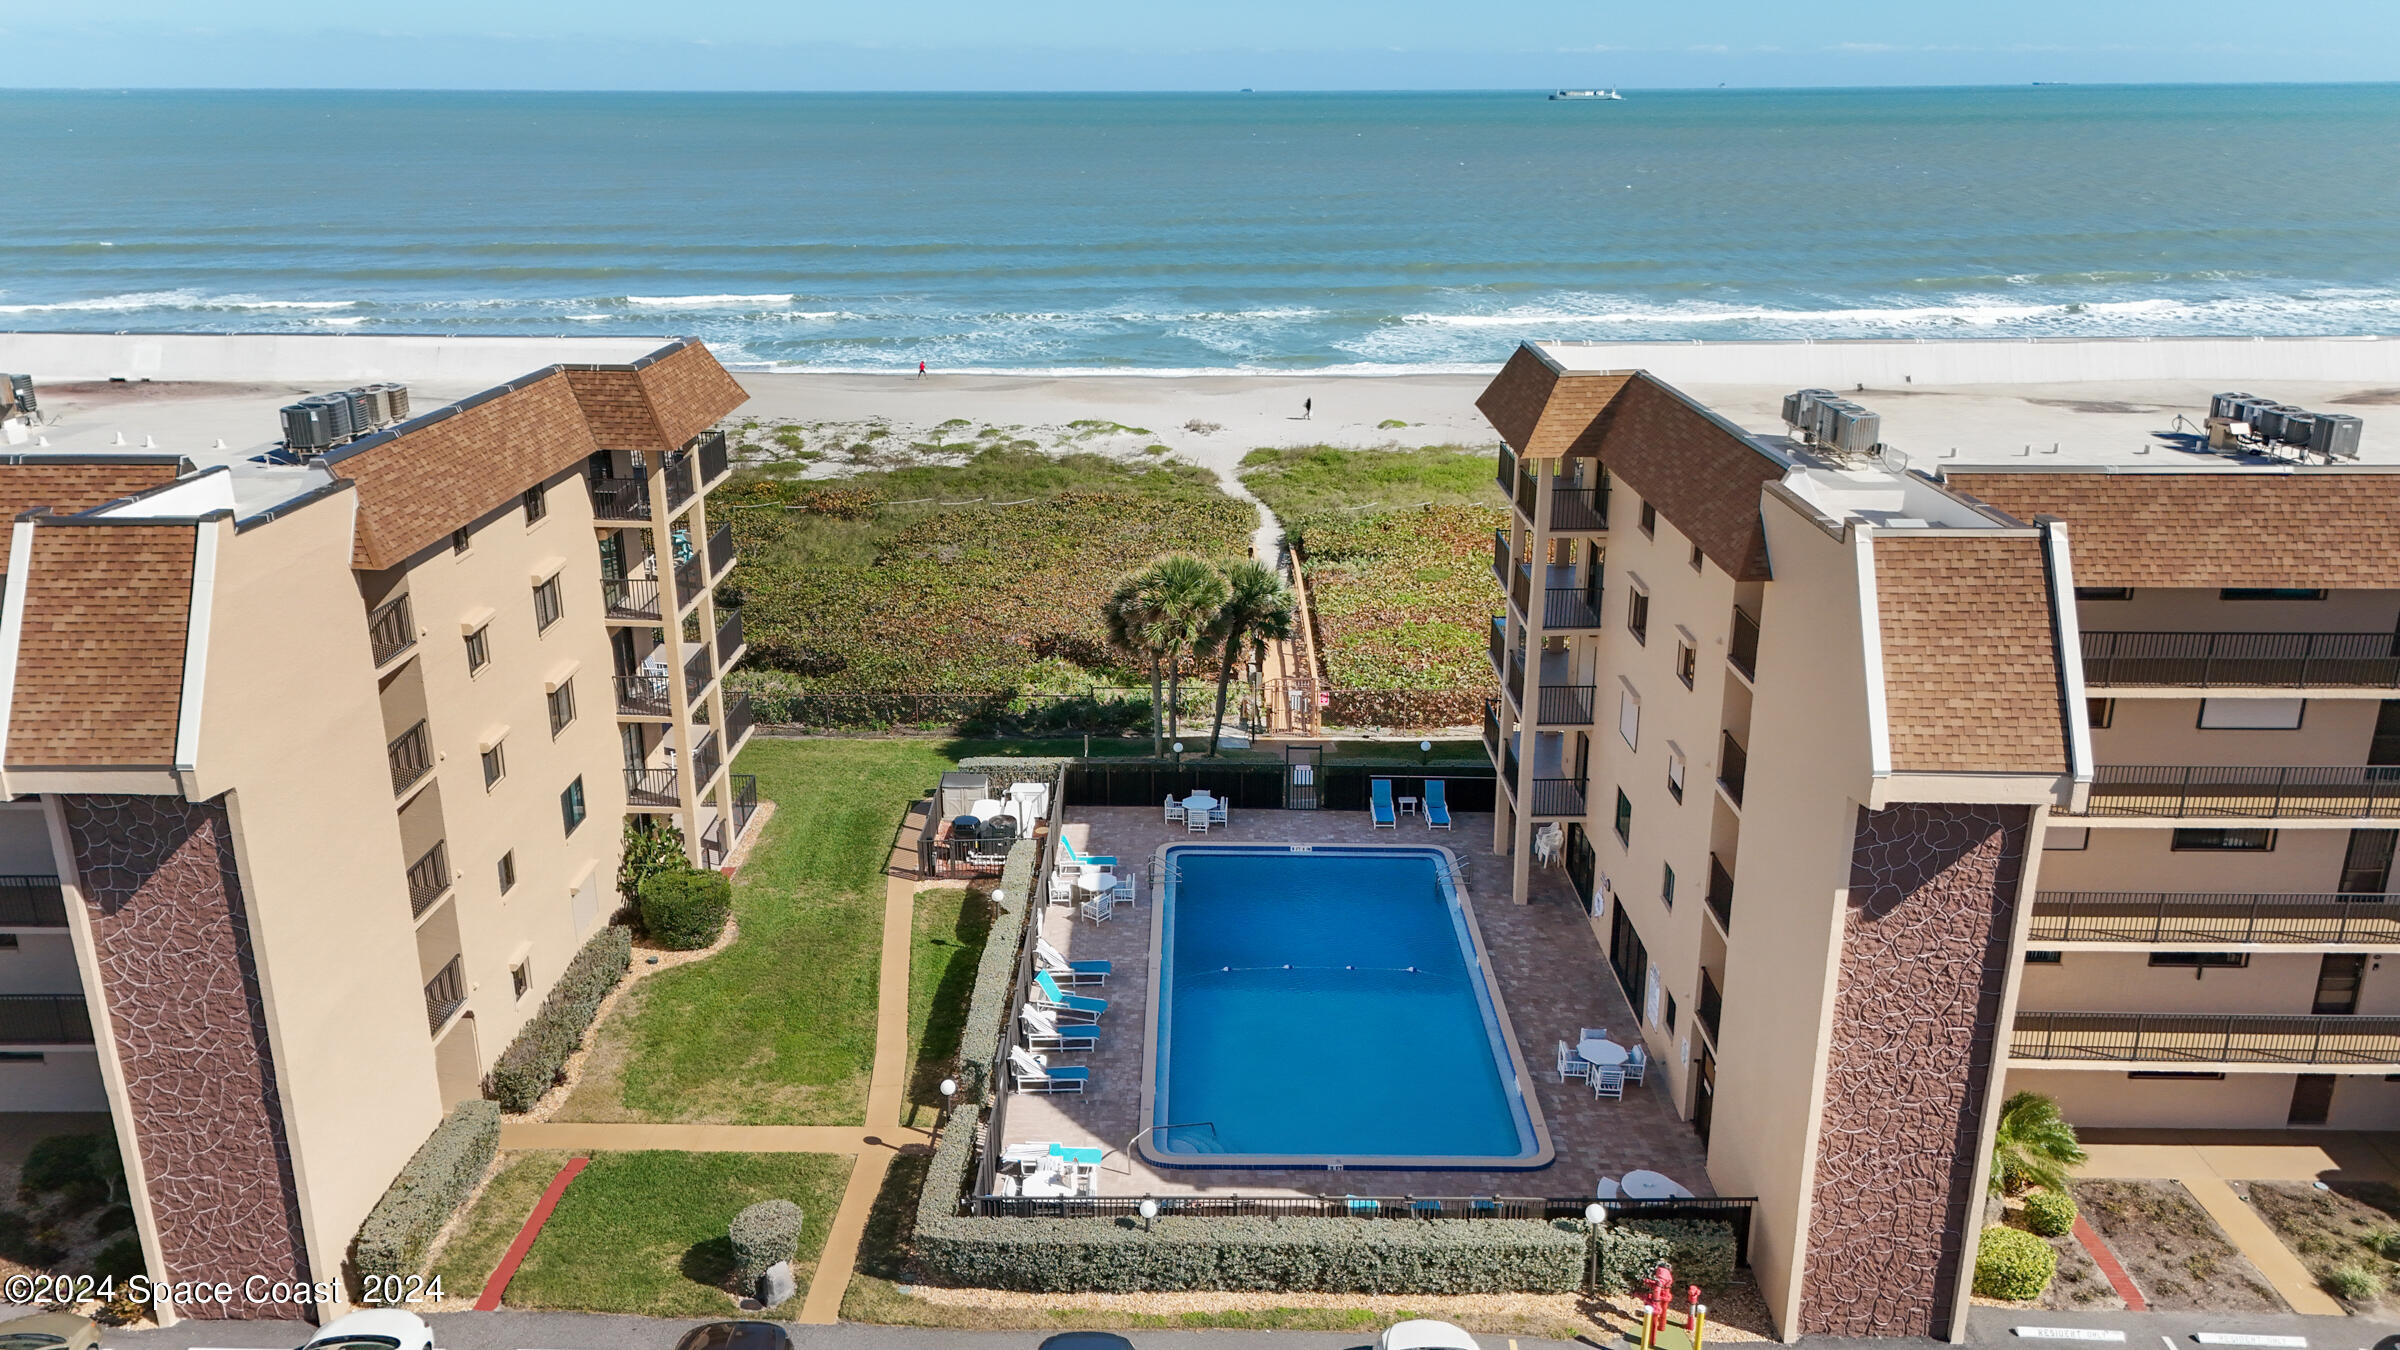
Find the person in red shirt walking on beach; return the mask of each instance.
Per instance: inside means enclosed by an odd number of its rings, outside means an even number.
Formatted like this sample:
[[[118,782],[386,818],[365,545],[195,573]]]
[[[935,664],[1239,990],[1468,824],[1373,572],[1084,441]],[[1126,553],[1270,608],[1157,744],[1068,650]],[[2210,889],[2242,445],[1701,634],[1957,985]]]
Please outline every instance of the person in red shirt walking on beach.
[[[926,363],[922,360],[920,361],[917,373],[920,379],[926,377],[927,373]]]

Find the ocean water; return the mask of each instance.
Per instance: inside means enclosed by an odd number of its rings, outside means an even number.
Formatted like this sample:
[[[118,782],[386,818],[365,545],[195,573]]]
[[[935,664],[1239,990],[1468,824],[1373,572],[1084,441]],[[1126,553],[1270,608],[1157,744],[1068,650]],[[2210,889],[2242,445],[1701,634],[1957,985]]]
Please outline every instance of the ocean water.
[[[0,231],[0,328],[700,334],[751,368],[1189,371],[1458,369],[1498,361],[1521,338],[1670,339],[2400,332],[2400,85],[1633,92],[1621,103],[1550,103],[1537,94],[989,96],[0,92],[15,180]]]

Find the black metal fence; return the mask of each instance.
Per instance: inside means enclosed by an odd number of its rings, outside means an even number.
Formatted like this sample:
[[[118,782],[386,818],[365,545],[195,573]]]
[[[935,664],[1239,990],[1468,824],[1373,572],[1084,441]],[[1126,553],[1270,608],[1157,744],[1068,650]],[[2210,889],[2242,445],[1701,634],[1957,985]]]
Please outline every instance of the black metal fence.
[[[2246,893],[2045,891],[2036,894],[2029,937],[2034,940],[2062,942],[2302,944],[2400,943],[2400,907],[2381,894],[2299,893]]]
[[[1073,762],[1067,770],[1068,791],[1079,805],[1158,807],[1169,796],[1180,798],[1202,789],[1238,810],[1286,809],[1287,771],[1282,764],[1090,760]],[[1487,812],[1493,809],[1497,782],[1489,765],[1460,764],[1422,765],[1335,762],[1318,764],[1313,774],[1318,809],[1367,811],[1375,779],[1388,779],[1395,795],[1423,798],[1426,781],[1442,780],[1447,805],[1453,812]]]
[[[2093,816],[2400,818],[2400,766],[2162,766],[2116,765],[2097,768],[2086,813]]]
[[[2345,687],[2400,688],[2400,636],[2390,632],[2342,633],[2276,632],[2272,633],[2086,631],[2081,638],[2086,683],[2090,688],[2164,686],[2263,688]]]
[[[45,995],[0,995],[0,1045],[56,1044],[67,1045],[90,1045],[95,1038],[84,1001],[79,996]]]
[[[0,875],[0,927],[65,927],[68,921],[61,882],[57,875],[43,874]]]

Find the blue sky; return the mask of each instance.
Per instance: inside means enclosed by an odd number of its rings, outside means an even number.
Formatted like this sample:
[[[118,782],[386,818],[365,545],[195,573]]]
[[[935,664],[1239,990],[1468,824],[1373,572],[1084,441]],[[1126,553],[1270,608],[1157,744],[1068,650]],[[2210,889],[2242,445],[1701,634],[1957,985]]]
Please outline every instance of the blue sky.
[[[1512,0],[1201,0],[1200,4],[1075,0],[680,0],[577,0],[45,0],[0,6],[0,86],[690,89],[1441,89],[1600,83],[1636,87],[1978,84],[2051,80],[2101,82],[2400,80],[2400,0],[1681,0]]]

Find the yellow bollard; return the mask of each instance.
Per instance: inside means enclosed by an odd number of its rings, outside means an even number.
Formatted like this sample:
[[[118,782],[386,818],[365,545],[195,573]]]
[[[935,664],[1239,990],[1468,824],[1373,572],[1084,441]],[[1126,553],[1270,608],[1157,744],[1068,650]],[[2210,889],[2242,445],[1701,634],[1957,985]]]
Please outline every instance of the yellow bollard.
[[[1703,1339],[1708,1310],[1706,1304],[1693,1304],[1689,1316],[1691,1339],[1691,1350],[1702,1350]]]

